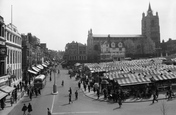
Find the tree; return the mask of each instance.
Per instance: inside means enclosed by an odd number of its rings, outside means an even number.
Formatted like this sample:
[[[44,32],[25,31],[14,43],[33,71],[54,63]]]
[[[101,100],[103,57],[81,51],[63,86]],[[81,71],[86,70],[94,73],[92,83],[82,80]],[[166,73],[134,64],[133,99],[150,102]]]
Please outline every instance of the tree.
[[[135,48],[136,50],[134,42],[131,40],[126,40],[125,42],[124,40],[124,44],[126,48],[126,54],[135,54],[136,52]]]
[[[144,43],[144,47],[143,48],[144,54],[154,54],[155,52],[155,44],[151,38],[146,38],[148,39],[145,39],[143,43]]]

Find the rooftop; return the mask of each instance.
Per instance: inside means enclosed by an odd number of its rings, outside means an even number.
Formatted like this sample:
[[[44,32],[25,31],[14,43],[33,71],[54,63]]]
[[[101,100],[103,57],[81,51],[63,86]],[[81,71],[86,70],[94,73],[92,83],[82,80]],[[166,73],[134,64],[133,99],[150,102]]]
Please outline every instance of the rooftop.
[[[92,36],[95,37],[113,37],[122,38],[120,37],[127,38],[134,38],[139,37],[139,38],[144,36],[140,35],[105,35],[101,34],[101,35],[96,34]]]

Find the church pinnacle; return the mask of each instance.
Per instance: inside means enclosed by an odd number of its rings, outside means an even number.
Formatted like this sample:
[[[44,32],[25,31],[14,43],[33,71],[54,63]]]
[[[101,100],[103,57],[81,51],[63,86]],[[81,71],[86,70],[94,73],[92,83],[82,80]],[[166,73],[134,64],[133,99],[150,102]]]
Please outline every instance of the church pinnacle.
[[[148,11],[152,11],[150,3],[149,2],[149,6]]]
[[[149,15],[150,13],[152,16],[152,11],[150,3],[149,4],[148,11],[147,11]]]

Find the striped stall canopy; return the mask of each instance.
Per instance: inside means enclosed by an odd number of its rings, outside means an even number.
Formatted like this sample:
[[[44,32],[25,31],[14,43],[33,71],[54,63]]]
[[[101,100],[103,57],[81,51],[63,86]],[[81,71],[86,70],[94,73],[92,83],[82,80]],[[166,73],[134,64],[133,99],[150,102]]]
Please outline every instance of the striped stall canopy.
[[[151,83],[150,79],[146,77],[142,77],[138,78],[131,77],[129,78],[121,79],[117,79],[114,81],[119,82],[117,83],[121,86],[133,85],[142,84]]]
[[[160,79],[160,81],[164,80],[175,79],[176,77],[174,74],[166,74],[164,75],[153,75],[152,77],[155,81],[159,81]]]

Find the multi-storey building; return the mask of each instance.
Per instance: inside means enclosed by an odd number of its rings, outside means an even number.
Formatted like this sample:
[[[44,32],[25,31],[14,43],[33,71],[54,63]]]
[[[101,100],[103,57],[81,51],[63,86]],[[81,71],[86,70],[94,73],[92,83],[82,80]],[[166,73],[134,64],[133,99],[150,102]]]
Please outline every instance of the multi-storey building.
[[[7,69],[6,73],[10,75],[11,75],[11,85],[14,86],[12,85],[17,85],[22,79],[22,40],[21,36],[18,32],[17,28],[12,24],[11,23],[7,25],[6,26],[5,31],[5,35],[7,51],[6,66],[6,71]]]
[[[99,35],[93,34],[92,30],[91,28],[88,32],[87,44],[88,58],[89,63],[91,61],[98,62],[96,61],[115,60],[120,60],[126,57],[137,57],[147,55],[147,56],[152,55],[157,55],[156,53],[159,48],[160,50],[160,36],[159,17],[157,11],[155,16],[152,10],[150,4],[149,5],[146,17],[144,12],[142,15],[142,34],[140,35]]]
[[[3,17],[0,16],[0,76],[6,75],[5,74],[5,70],[6,72],[5,67],[5,61],[7,54],[7,50],[6,46],[5,42],[6,44],[5,36],[4,31],[5,33],[5,26]]]
[[[79,43],[73,41],[72,43],[67,43],[65,48],[64,59],[65,60],[69,63],[73,64],[72,63],[80,62],[80,63],[88,61],[87,60],[87,50],[86,45]]]

